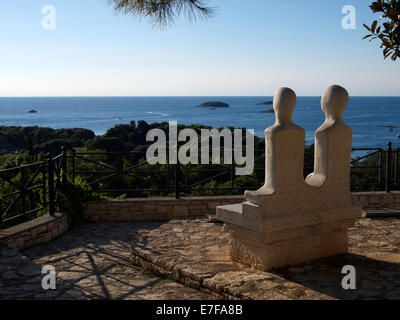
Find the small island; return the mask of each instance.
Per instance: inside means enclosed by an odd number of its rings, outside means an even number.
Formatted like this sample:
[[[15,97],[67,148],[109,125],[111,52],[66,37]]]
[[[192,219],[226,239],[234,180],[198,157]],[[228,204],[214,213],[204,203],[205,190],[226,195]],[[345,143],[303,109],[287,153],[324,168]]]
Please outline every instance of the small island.
[[[270,109],[266,110],[260,111],[262,113],[275,113],[274,109]]]
[[[273,103],[273,101],[263,101],[265,102],[261,102],[256,105],[272,105]]]
[[[207,102],[200,105],[198,107],[212,108],[229,107],[229,104],[222,102],[214,101],[210,101],[212,102]]]

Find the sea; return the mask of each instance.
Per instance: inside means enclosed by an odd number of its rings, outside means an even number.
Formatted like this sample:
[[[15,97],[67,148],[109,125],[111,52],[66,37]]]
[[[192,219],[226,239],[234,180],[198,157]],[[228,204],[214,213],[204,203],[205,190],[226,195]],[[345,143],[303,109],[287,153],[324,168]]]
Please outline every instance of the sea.
[[[104,134],[109,128],[119,124],[126,124],[132,121],[144,120],[149,123],[175,121],[181,124],[201,124],[219,128],[229,126],[237,128],[254,129],[257,136],[263,137],[265,129],[275,123],[275,114],[260,112],[272,108],[272,105],[257,105],[261,102],[272,101],[273,97],[230,97],[225,97],[48,97],[0,98],[0,126],[38,126],[54,128],[84,128],[92,130],[98,135]],[[351,97],[349,104],[343,115],[343,120],[353,129],[353,148],[385,148],[390,140],[395,147],[400,147],[400,97]],[[294,122],[306,130],[306,144],[313,144],[315,131],[323,122],[324,118],[320,103],[321,97],[298,97],[293,117]],[[221,101],[229,104],[230,108],[217,108],[213,110],[196,106],[209,101]],[[35,109],[38,113],[28,113]]]

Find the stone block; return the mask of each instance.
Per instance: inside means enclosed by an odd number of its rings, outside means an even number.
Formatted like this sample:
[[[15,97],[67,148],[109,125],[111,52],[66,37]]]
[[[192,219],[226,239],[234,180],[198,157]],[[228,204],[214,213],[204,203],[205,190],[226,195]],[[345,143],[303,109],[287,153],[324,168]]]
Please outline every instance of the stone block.
[[[7,247],[14,249],[18,249],[16,250],[20,249],[18,247],[17,241],[13,240],[14,241],[10,241],[7,243]]]
[[[161,213],[168,213],[173,211],[172,207],[163,205],[162,205],[158,207],[158,212]]]
[[[30,231],[26,231],[28,232],[24,232],[21,236],[22,237],[24,241],[28,241],[31,240],[31,235]]]
[[[140,204],[142,205],[140,206],[143,211],[157,211],[158,209],[157,205],[150,203],[142,203],[144,204]]]
[[[123,222],[130,222],[132,219],[132,214],[128,212],[120,212],[116,217],[116,221]]]
[[[383,197],[382,202],[384,203],[385,207],[391,207],[393,206],[395,201],[394,200],[394,196],[391,194],[386,194],[381,197]]]
[[[340,227],[333,225],[331,230],[325,226],[313,226],[297,229],[299,230],[288,230],[287,233],[292,233],[290,237],[280,232],[265,234],[257,232],[249,232],[228,224],[227,227],[231,236],[231,246],[230,253],[232,260],[241,263],[248,265],[260,270],[265,271],[281,267],[295,265],[329,256],[348,253],[348,245],[347,228],[353,225],[351,221],[350,225],[345,223]]]
[[[99,222],[100,221],[100,217],[98,215],[94,216],[95,215],[91,216],[88,217],[89,221],[95,222]]]
[[[110,216],[106,215],[108,216],[102,216],[101,219],[102,222],[115,222],[116,220],[116,216]]]
[[[373,195],[375,196],[370,196],[368,199],[368,203],[370,206],[379,205],[381,204],[381,200],[379,196],[377,195]]]
[[[180,205],[176,205],[178,206],[174,206],[173,210],[173,214],[175,215],[182,216],[187,216],[189,213],[188,207],[186,206]]]
[[[208,209],[213,210],[215,210],[218,205],[222,205],[222,204],[216,201],[212,201],[208,203]]]
[[[50,242],[52,238],[52,234],[50,230],[49,232],[46,232],[43,236],[43,238],[42,236],[44,242],[46,243]]]
[[[52,229],[51,232],[51,238],[53,239],[58,237],[59,235],[60,237],[60,233],[58,227],[56,227]]]
[[[192,217],[197,217],[204,216],[205,214],[203,210],[199,209],[194,209],[196,210],[190,210],[190,214],[188,214]]]
[[[46,225],[42,225],[36,228],[36,230],[37,234],[41,234],[46,232],[48,229],[47,230],[48,226]]]
[[[202,205],[198,204],[194,205],[190,205],[189,209],[190,211],[195,210],[199,210],[208,209],[208,208],[207,204]]]
[[[30,230],[31,239],[35,239],[37,235],[37,230],[38,229],[34,228]]]

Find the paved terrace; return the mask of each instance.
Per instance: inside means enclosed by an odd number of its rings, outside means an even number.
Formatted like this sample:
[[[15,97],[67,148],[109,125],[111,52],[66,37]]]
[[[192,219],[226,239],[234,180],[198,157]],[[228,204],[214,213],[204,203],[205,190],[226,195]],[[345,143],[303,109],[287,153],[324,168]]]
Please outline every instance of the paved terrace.
[[[125,223],[98,223],[96,224],[87,224],[76,228],[65,235],[47,244],[41,245],[19,252],[13,249],[3,249],[0,255],[0,299],[76,299],[89,300],[93,299],[148,300],[163,299],[167,300],[184,299],[214,299],[214,297],[184,286],[160,276],[155,276],[129,264],[130,246],[135,232],[141,228],[139,224]],[[44,291],[41,286],[42,277],[41,270],[41,265],[51,265],[55,267],[57,274],[57,290]]]
[[[221,224],[213,224],[204,219],[192,220],[174,220],[163,223],[104,223],[88,224],[78,227],[50,243],[19,252],[11,249],[0,249],[0,299],[209,299],[224,298],[239,299],[400,299],[400,219],[392,218],[367,219],[362,217],[350,232],[351,254],[322,260],[309,264],[267,272],[262,272],[231,264],[228,255],[228,237]],[[57,270],[57,291],[46,291],[41,288],[41,265],[52,264]],[[355,265],[357,272],[357,290],[347,291],[341,289],[341,267],[346,264]]]

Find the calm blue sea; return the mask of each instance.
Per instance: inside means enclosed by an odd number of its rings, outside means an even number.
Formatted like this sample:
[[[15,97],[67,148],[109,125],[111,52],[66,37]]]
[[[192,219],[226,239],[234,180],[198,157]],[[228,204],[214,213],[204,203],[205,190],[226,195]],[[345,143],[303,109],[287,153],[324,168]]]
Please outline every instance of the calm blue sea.
[[[55,128],[85,128],[93,130],[97,134],[104,134],[108,128],[120,123],[128,123],[133,120],[144,120],[148,122],[178,121],[178,123],[187,124],[197,123],[217,127],[229,126],[250,128],[255,130],[256,135],[263,136],[264,129],[274,123],[274,114],[261,113],[260,111],[271,108],[271,106],[261,106],[256,104],[263,101],[272,100],[272,97],[81,97],[65,98],[53,97],[49,98],[0,98],[0,126],[41,126]],[[400,134],[400,97],[351,97],[349,105],[344,115],[344,120],[354,130],[353,147],[384,147],[388,141],[393,141],[395,145],[400,145],[400,139],[396,136]],[[315,130],[323,123],[324,116],[320,107],[320,97],[298,97],[298,102],[294,114],[294,121],[307,130],[307,143],[313,143]],[[231,108],[223,108],[214,110],[194,107],[206,101],[222,101],[230,104]],[[35,114],[27,112],[32,109],[37,110]],[[395,126],[392,130],[384,126]]]

